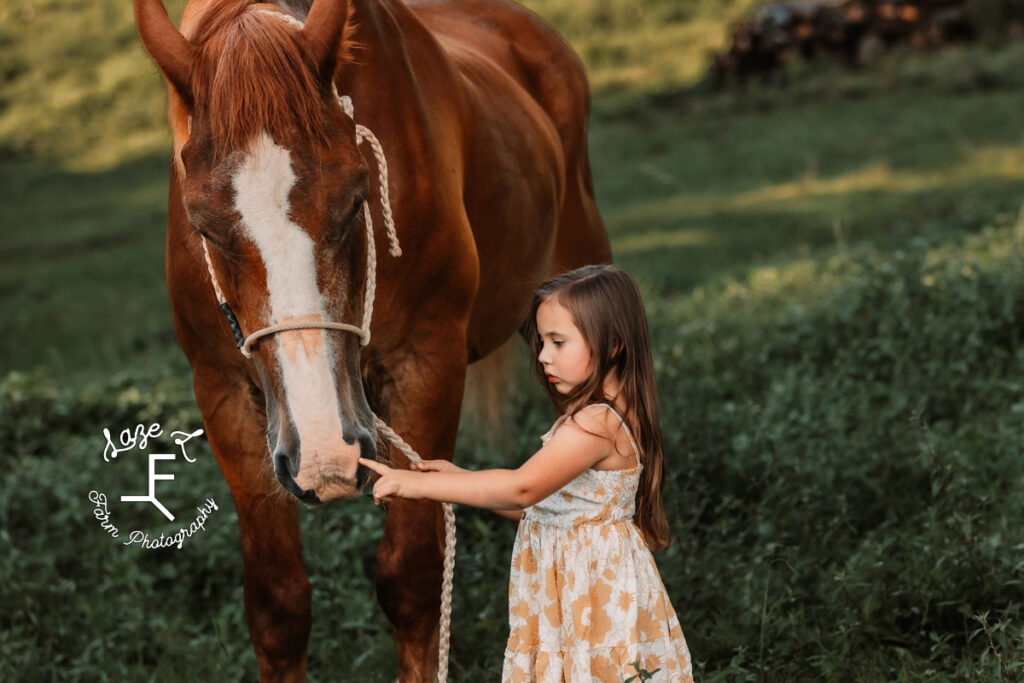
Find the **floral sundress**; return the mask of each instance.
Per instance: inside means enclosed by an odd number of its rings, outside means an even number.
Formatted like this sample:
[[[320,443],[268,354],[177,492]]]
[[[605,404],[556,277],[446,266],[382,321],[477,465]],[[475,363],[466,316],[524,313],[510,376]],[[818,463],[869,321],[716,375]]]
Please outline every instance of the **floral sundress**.
[[[632,518],[642,466],[627,470],[603,471],[588,469],[554,494],[524,511],[514,546],[509,590],[510,634],[504,658],[502,680],[506,683],[534,682],[541,683],[621,683],[638,672],[633,663],[654,674],[654,683],[692,683],[692,666],[685,638],[652,556]],[[603,404],[619,417],[640,463],[638,447],[622,417],[608,404]],[[545,444],[564,421],[560,418],[541,439]]]

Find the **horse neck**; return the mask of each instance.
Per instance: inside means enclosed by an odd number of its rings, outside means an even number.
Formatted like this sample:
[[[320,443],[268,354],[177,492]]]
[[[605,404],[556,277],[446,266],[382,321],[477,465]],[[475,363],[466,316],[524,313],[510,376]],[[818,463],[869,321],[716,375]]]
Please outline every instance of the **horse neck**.
[[[414,64],[425,56],[422,51],[436,48],[440,54],[440,49],[415,14],[400,0],[351,0],[353,7],[352,19],[356,26],[352,39],[355,45],[351,50],[352,60],[339,65],[334,77],[340,93],[353,92],[362,82],[378,93],[382,83],[387,83],[387,89],[395,93],[397,99],[409,100],[407,95],[416,83]],[[411,58],[414,51],[417,58]]]
[[[355,33],[350,37],[356,46],[350,49],[342,47],[341,53],[352,57],[340,66],[340,71],[352,71],[353,62],[361,67],[385,66],[388,74],[394,77],[407,66],[405,35],[410,30],[417,33],[426,31],[417,17],[401,0],[349,0],[353,10],[352,19],[356,26]],[[267,4],[272,4],[304,23],[315,0],[267,0]],[[197,2],[215,2],[218,0],[193,0]]]

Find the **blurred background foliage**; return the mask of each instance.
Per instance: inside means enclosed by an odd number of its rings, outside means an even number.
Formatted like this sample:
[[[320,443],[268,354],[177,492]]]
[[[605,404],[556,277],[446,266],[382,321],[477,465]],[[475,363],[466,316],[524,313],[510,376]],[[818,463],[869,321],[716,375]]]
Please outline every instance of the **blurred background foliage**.
[[[995,19],[979,41],[933,50],[895,48],[855,71],[829,60],[789,61],[784,81],[713,90],[703,81],[713,52],[728,46],[729,27],[757,5],[739,0],[533,0],[530,5],[563,33],[586,62],[595,93],[590,140],[595,184],[617,260],[640,281],[648,306],[669,461],[665,495],[676,543],[657,559],[704,681],[1020,680],[1024,671],[1024,458],[1024,350],[1024,195],[1024,45]],[[174,341],[162,270],[168,158],[162,81],[137,41],[130,4],[107,0],[8,0],[0,11],[0,440],[9,450],[0,497],[0,680],[254,680],[256,667],[243,619],[237,530],[228,490],[206,446],[167,493],[176,510],[212,495],[222,508],[181,551],[120,548],[93,520],[89,490],[126,491],[140,482],[141,460],[104,463],[102,430],[155,421],[174,429],[199,428],[188,367]],[[315,607],[310,680],[394,681],[394,646],[372,592],[371,557],[383,525],[381,512],[366,499],[302,514]],[[513,527],[482,512],[461,508],[455,595],[453,681],[495,681],[507,631],[506,588]],[[464,425],[455,458],[471,466],[508,466],[528,457],[555,416],[527,371],[526,349],[518,346],[516,383],[504,404],[504,431],[488,438]],[[120,520],[160,531],[160,519],[121,508]],[[996,0],[976,0],[977,12],[997,6]],[[177,19],[182,1],[167,5]]]

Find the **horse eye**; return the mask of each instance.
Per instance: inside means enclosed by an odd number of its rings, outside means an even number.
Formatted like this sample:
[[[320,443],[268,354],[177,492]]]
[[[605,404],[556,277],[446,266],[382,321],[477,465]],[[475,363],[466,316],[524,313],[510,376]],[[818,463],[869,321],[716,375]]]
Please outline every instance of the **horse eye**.
[[[222,246],[230,231],[230,224],[224,222],[224,217],[210,207],[207,203],[197,200],[185,202],[187,219],[191,228],[197,232],[214,245]]]
[[[346,218],[346,225],[354,220],[363,207],[366,200],[365,196],[360,195],[356,197],[351,210]]]
[[[365,201],[365,195],[357,195],[353,198],[353,202],[347,213],[340,220],[338,220],[342,213],[338,212],[334,212],[334,220],[338,222],[338,227],[344,229],[354,220],[362,209]]]

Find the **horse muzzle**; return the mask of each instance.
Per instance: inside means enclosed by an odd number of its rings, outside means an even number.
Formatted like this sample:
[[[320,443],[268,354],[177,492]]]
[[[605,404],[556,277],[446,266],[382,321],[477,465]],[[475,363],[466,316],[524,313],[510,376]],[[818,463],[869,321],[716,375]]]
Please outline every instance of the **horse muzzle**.
[[[349,499],[357,497],[368,479],[368,469],[358,465],[358,457],[376,459],[376,446],[369,434],[361,435],[350,444],[342,440],[340,447],[303,446],[296,457],[279,448],[273,455],[273,464],[276,477],[283,488],[305,504],[315,506],[340,499]]]

